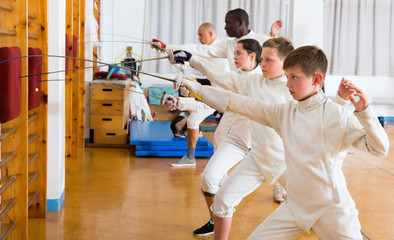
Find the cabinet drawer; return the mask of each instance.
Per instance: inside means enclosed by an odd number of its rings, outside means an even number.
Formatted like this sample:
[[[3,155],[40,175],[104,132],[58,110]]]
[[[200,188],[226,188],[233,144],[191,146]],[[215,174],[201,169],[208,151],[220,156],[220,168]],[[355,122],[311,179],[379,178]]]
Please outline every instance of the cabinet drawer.
[[[95,129],[93,133],[94,135],[93,143],[100,144],[127,144],[127,140],[128,132],[127,130],[103,130]]]
[[[128,87],[129,89],[129,85],[125,86],[118,86],[118,87],[103,85],[95,84],[91,84],[90,95],[92,100],[121,100],[126,101],[126,98],[128,101],[129,92]]]
[[[128,120],[128,117],[121,115],[95,115],[91,114],[90,117],[90,128],[93,129],[108,129],[123,130]]]
[[[128,106],[129,106],[128,102],[119,101],[103,100],[91,100],[90,107],[90,113],[93,114],[98,114],[119,115],[123,115],[128,113]]]

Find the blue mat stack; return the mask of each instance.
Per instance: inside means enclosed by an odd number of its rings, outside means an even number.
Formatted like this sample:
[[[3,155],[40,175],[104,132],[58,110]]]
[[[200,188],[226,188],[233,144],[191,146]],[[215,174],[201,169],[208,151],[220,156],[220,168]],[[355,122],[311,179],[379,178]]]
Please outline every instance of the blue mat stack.
[[[183,157],[187,152],[187,138],[175,138],[170,128],[170,122],[160,122],[138,121],[130,121],[130,145],[136,145],[136,156],[168,157]],[[213,155],[213,145],[204,135],[198,139],[196,150],[196,157],[209,157]]]

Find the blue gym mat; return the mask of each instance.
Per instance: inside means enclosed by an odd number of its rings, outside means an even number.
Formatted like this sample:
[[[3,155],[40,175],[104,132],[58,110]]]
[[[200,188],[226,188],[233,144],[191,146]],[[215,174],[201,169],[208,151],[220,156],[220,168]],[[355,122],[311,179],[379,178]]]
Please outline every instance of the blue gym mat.
[[[179,151],[157,151],[141,150],[143,151],[136,150],[136,156],[139,157],[182,157],[186,155],[187,154],[187,150]],[[196,149],[195,156],[196,157],[202,158],[211,157],[213,154],[213,150],[205,151],[197,151]]]
[[[187,138],[175,138],[170,128],[170,122],[161,122],[139,121],[130,121],[130,145],[136,145],[136,155],[139,156],[172,157],[181,157],[187,154]],[[196,150],[196,157],[209,157],[213,155],[213,145],[204,135],[198,139]]]
[[[136,150],[143,150],[158,151],[165,150],[170,151],[168,150],[175,151],[181,151],[185,150],[185,146],[165,145],[136,145]],[[196,151],[202,151],[211,150],[213,146],[214,145],[210,143],[208,146],[196,146]]]

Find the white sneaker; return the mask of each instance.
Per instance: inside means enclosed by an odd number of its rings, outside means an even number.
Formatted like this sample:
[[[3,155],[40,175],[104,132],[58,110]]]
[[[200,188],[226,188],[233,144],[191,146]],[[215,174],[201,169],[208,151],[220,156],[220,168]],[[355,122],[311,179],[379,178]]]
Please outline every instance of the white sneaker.
[[[185,138],[188,136],[178,133],[178,132],[173,135],[176,137],[181,138]]]
[[[189,159],[186,154],[185,156],[181,158],[181,159],[176,162],[171,163],[171,166],[176,167],[191,166],[195,166],[196,164],[196,163],[195,159]]]
[[[282,203],[286,200],[287,196],[287,193],[285,189],[278,183],[276,184],[275,182],[273,191],[274,201],[278,203]]]

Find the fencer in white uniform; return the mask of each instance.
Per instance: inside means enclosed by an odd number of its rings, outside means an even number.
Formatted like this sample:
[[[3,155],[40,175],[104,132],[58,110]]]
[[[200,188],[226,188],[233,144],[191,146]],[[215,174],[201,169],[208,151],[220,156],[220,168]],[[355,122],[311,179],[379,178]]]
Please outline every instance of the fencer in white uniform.
[[[227,176],[227,172],[240,161],[244,158],[248,151],[248,150],[243,143],[235,134],[236,132],[230,130],[224,138],[219,147],[215,150],[214,154],[208,162],[201,176],[202,189],[207,203],[207,207],[209,208],[213,202],[215,195]],[[244,77],[241,79],[247,79],[256,75],[258,76],[262,76],[262,72],[259,65],[261,54],[261,47],[259,42],[253,39],[246,39],[241,41],[242,42],[246,41],[245,45],[239,43],[234,51],[238,54],[234,57],[234,61],[239,69],[235,72],[231,72],[231,74]],[[188,108],[197,109],[201,107],[201,102],[197,102],[194,98],[172,98],[172,101],[176,102],[176,108],[183,110]],[[206,233],[207,228],[211,230],[207,232],[213,232],[211,220],[207,224],[194,232],[194,235]],[[249,124],[249,120],[239,115],[239,122],[243,123],[243,131],[246,131],[250,133]],[[205,60],[206,67],[211,68],[212,64]],[[216,69],[222,72],[230,73],[223,70],[215,66]],[[169,107],[172,107],[171,102]]]
[[[195,156],[197,143],[200,136],[199,126],[204,119],[216,111],[205,104],[201,103],[197,110],[184,110],[190,113],[186,119],[187,125],[187,139],[188,145],[187,154],[179,160],[170,164],[174,167],[192,166],[196,166]],[[204,23],[199,26],[198,31],[198,38],[201,44],[206,45],[216,44],[219,41],[216,36],[216,32],[215,28],[212,24],[208,23]],[[186,64],[180,67],[182,73],[195,78],[199,81],[203,81],[207,83],[207,78],[196,70]],[[207,60],[221,68],[229,71],[229,67],[226,59],[220,58],[209,58]],[[175,86],[175,92],[177,89]]]
[[[203,103],[199,101],[198,106],[189,109],[183,108],[178,110],[191,112],[187,119],[187,128],[194,129],[199,129],[199,126],[204,119],[214,113],[216,110]],[[210,63],[225,71],[230,71],[228,63],[225,59],[219,58],[207,58],[206,60]],[[183,74],[196,78],[206,77],[199,72],[190,67],[191,71],[187,72],[183,72]],[[210,45],[216,45],[221,40],[217,39]],[[180,101],[188,101],[183,98],[179,98]],[[216,84],[211,82],[211,86],[216,86]],[[218,148],[215,144],[219,142],[214,142],[215,148],[216,149]],[[208,45],[199,45],[202,46],[210,46]],[[197,110],[191,110],[195,108]]]
[[[322,50],[314,46],[306,46],[298,49],[289,54],[285,60],[284,67],[288,79],[287,86],[295,101],[289,101],[283,104],[270,104],[258,99],[252,99],[229,91],[202,87],[191,82],[185,84],[189,89],[197,94],[206,102],[217,109],[239,113],[251,119],[274,129],[281,137],[283,142],[287,169],[287,187],[288,195],[287,202],[282,204],[250,235],[249,239],[293,239],[304,232],[312,229],[320,239],[362,239],[358,217],[358,212],[347,188],[346,181],[341,168],[348,149],[351,146],[378,156],[386,156],[389,148],[389,141],[387,135],[372,110],[364,93],[353,84],[345,81],[349,91],[353,91],[359,100],[350,95],[350,99],[357,111],[352,112],[348,109],[333,102],[320,90],[327,68],[327,60]],[[314,62],[312,66],[308,61]]]
[[[278,181],[280,177],[282,187],[286,185],[284,154],[283,146],[281,138],[273,129],[253,121],[250,121],[251,134],[252,138],[252,148],[243,162],[238,166],[234,170],[226,180],[216,194],[214,203],[212,204],[211,209],[215,215],[215,235],[220,234],[228,235],[230,228],[224,225],[231,225],[231,219],[236,207],[244,197],[248,195],[261,185],[264,181],[272,185]],[[245,76],[230,72],[223,71],[210,64],[204,59],[197,56],[192,56],[189,61],[190,66],[196,69],[211,79],[211,81],[225,89],[269,103],[284,103],[292,99],[286,87],[286,83],[287,79],[282,68],[283,61],[287,54],[295,49],[291,42],[284,38],[274,38],[266,41],[263,45],[263,51],[261,56],[262,62],[261,64],[264,75],[258,74]],[[242,40],[237,44],[243,44]]]

